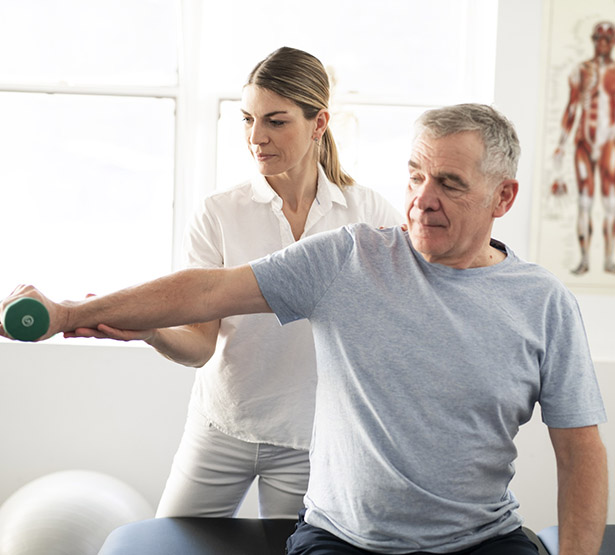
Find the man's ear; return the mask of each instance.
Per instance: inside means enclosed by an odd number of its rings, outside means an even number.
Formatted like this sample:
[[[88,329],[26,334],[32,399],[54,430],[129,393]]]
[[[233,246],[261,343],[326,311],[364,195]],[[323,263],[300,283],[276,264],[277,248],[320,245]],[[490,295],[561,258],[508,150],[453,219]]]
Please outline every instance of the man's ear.
[[[517,195],[519,184],[517,180],[512,179],[508,179],[503,181],[497,186],[495,195],[498,203],[494,205],[493,217],[496,218],[504,216],[510,209],[513,205]]]

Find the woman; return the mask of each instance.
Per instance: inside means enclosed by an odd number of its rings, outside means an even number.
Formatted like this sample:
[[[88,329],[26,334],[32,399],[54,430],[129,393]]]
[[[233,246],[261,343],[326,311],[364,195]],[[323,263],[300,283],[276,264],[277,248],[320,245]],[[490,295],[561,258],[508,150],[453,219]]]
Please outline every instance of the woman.
[[[192,393],[185,430],[157,511],[157,516],[234,516],[254,479],[258,476],[259,512],[263,518],[294,518],[302,507],[309,474],[308,452],[314,408],[315,356],[309,323],[299,321],[281,328],[272,314],[229,317],[216,322],[137,333],[100,326],[98,330],[77,330],[78,334],[126,340],[143,339],[165,356],[184,365],[200,367],[209,361],[197,374]],[[259,174],[249,182],[208,197],[194,217],[186,234],[185,251],[189,267],[235,266],[266,255],[308,235],[360,221],[379,226],[392,226],[401,220],[396,211],[376,193],[358,185],[340,168],[336,147],[328,125],[329,81],[323,65],[314,57],[302,51],[285,47],[272,53],[254,68],[243,90],[242,103],[246,139]]]

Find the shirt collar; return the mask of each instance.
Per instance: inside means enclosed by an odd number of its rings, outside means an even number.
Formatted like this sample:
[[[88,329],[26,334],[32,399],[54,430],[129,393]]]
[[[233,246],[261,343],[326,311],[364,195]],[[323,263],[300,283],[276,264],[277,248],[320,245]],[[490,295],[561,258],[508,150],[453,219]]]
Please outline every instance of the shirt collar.
[[[333,203],[337,203],[345,207],[347,206],[346,199],[340,187],[330,181],[327,177],[320,163],[318,166],[318,187],[315,201],[323,207],[328,207]]]
[[[328,207],[333,203],[337,203],[343,206],[347,206],[346,198],[339,187],[331,182],[327,177],[322,166],[318,163],[318,177],[317,192],[315,202],[321,206]],[[269,184],[264,176],[257,173],[251,181],[252,187],[252,198],[255,202],[268,203],[272,203],[275,199],[280,198]]]

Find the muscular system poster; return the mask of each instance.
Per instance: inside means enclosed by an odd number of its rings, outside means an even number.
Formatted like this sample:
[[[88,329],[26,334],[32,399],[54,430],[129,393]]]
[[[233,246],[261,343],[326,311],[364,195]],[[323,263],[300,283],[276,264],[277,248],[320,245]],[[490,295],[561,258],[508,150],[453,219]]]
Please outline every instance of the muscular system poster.
[[[553,0],[546,3],[544,26],[543,117],[541,124],[541,150],[539,154],[536,185],[537,189],[534,243],[534,256],[537,261],[551,270],[573,290],[615,293],[615,4],[615,0]]]

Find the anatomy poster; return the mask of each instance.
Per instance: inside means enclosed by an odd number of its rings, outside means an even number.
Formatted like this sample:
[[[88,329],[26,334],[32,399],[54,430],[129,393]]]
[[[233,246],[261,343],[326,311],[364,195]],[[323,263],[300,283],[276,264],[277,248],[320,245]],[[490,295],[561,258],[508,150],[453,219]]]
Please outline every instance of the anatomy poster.
[[[554,273],[573,290],[615,293],[615,0],[552,0],[547,6],[544,25],[545,41],[543,105],[541,126],[542,146],[537,173],[537,210],[534,240],[535,259]]]

